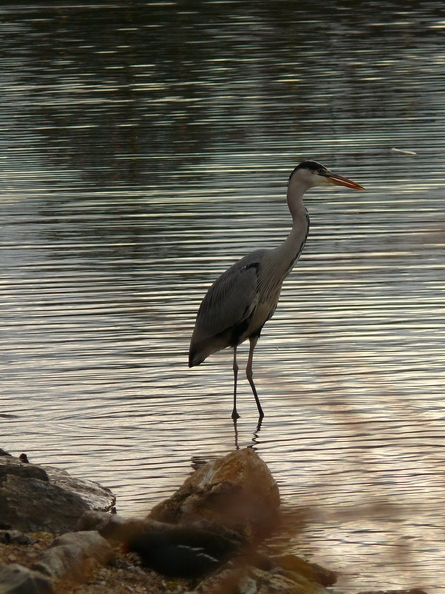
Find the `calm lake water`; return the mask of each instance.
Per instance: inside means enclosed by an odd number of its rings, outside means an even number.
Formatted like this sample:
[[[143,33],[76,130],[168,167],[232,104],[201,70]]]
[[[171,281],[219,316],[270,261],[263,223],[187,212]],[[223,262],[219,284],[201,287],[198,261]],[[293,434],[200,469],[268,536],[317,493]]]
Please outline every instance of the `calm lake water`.
[[[341,573],[338,587],[344,591],[422,587],[433,593],[445,592],[444,504],[445,500],[445,299],[445,101],[445,10],[442,2],[332,2],[322,11],[317,3],[282,1],[263,3],[230,1],[146,3],[114,2],[84,6],[61,2],[52,8],[30,3],[2,3],[0,8],[1,126],[0,154],[1,446],[15,455],[26,451],[32,462],[57,465],[75,475],[99,481],[116,492],[120,513],[141,515],[183,483],[196,456],[205,459],[253,444],[276,476],[288,514],[306,513],[306,525],[281,536],[288,546]],[[255,355],[256,382],[266,416],[258,433],[255,403],[244,377],[240,383],[238,436],[231,421],[232,391],[231,352],[217,353],[199,368],[187,369],[187,351],[196,312],[208,285],[231,263],[254,248],[275,246],[285,238],[291,223],[285,200],[287,177],[303,158],[312,158],[366,186],[366,194],[343,189],[313,189],[305,198],[313,224],[303,256],[285,284],[277,312],[264,330]]]

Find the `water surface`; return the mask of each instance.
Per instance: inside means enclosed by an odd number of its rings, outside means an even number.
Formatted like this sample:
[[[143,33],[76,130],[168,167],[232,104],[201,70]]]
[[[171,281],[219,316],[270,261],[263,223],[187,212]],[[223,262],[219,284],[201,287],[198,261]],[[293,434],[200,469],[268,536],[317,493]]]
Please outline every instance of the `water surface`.
[[[333,2],[324,13],[309,4],[284,1],[257,5],[246,2],[207,2],[205,12],[186,2],[76,6],[1,5],[0,58],[4,88],[0,100],[1,260],[1,446],[16,455],[25,450],[33,462],[57,465],[78,476],[92,478],[114,490],[121,513],[141,515],[180,485],[190,472],[193,457],[214,457],[253,443],[276,477],[289,515],[304,513],[306,524],[281,536],[291,547],[342,573],[339,587],[346,591],[424,586],[430,592],[443,592],[444,570],[443,522],[445,446],[443,388],[445,381],[444,264],[444,10],[441,3],[371,2]],[[277,312],[264,330],[255,355],[256,382],[266,417],[258,433],[255,404],[246,381],[240,381],[238,436],[231,421],[231,352],[217,353],[199,368],[187,369],[187,350],[197,308],[210,282],[237,258],[258,247],[273,247],[285,238],[291,223],[285,203],[286,180],[293,167],[304,158],[312,158],[366,186],[366,194],[341,188],[312,190],[305,199],[313,225],[300,263],[285,283]]]

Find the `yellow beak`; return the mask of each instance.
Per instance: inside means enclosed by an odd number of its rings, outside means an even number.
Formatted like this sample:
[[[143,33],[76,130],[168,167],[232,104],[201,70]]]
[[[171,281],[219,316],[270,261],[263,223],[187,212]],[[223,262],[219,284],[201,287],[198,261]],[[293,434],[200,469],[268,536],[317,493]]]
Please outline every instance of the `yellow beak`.
[[[332,183],[336,185],[344,186],[349,188],[364,191],[365,188],[353,181],[345,177],[331,173],[327,173],[326,178]]]

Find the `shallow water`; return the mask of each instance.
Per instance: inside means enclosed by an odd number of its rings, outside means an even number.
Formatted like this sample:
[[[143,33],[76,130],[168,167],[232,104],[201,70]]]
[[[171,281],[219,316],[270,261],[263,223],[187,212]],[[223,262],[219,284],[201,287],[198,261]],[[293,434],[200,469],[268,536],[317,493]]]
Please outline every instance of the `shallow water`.
[[[190,471],[193,457],[210,458],[253,443],[276,477],[289,515],[305,513],[306,524],[282,536],[293,548],[342,573],[339,587],[346,591],[419,586],[434,592],[443,591],[444,416],[444,212],[443,47],[444,9],[439,1],[405,9],[405,3],[335,3],[323,14],[310,5],[279,2],[268,5],[210,1],[204,14],[190,4],[171,2],[138,8],[120,4],[54,8],[2,6],[0,30],[3,91],[0,100],[1,260],[1,446],[15,454],[26,451],[33,462],[55,465],[113,488],[121,513],[142,514],[181,484]],[[285,283],[277,313],[265,327],[254,358],[256,381],[266,417],[258,433],[255,404],[245,379],[240,382],[238,435],[231,421],[231,352],[217,353],[199,368],[187,369],[188,344],[199,302],[213,279],[240,256],[260,246],[272,247],[285,238],[291,222],[284,200],[287,176],[300,160],[310,157],[366,186],[366,194],[341,188],[312,190],[305,201],[311,216],[311,232],[300,262]]]

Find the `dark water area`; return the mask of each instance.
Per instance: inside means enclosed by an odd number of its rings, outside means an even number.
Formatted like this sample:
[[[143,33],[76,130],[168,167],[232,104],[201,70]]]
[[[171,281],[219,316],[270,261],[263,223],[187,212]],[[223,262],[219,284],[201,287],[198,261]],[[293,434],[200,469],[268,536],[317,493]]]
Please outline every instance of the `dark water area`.
[[[339,588],[344,591],[422,587],[434,593],[445,591],[444,504],[445,265],[444,10],[442,2],[331,2],[325,5],[279,0],[275,2],[119,2],[80,4],[3,3],[0,7],[0,185],[0,400],[1,446],[15,455],[26,451],[31,461],[59,466],[74,474],[101,482],[115,491],[122,514],[144,514],[190,475],[193,457],[208,458],[253,444],[276,477],[288,514],[305,513],[306,525],[281,536],[289,547],[341,573]],[[230,419],[232,382],[231,352],[217,353],[199,368],[187,369],[187,352],[196,312],[207,287],[228,265],[255,248],[277,246],[286,236],[291,224],[285,201],[286,181],[295,164],[310,157],[365,186],[366,191],[312,189],[305,199],[312,227],[301,261],[285,282],[276,315],[264,328],[255,356],[255,378],[266,417],[258,433],[255,404],[245,379],[240,382],[238,436]],[[241,348],[239,359],[244,364],[247,348]]]

